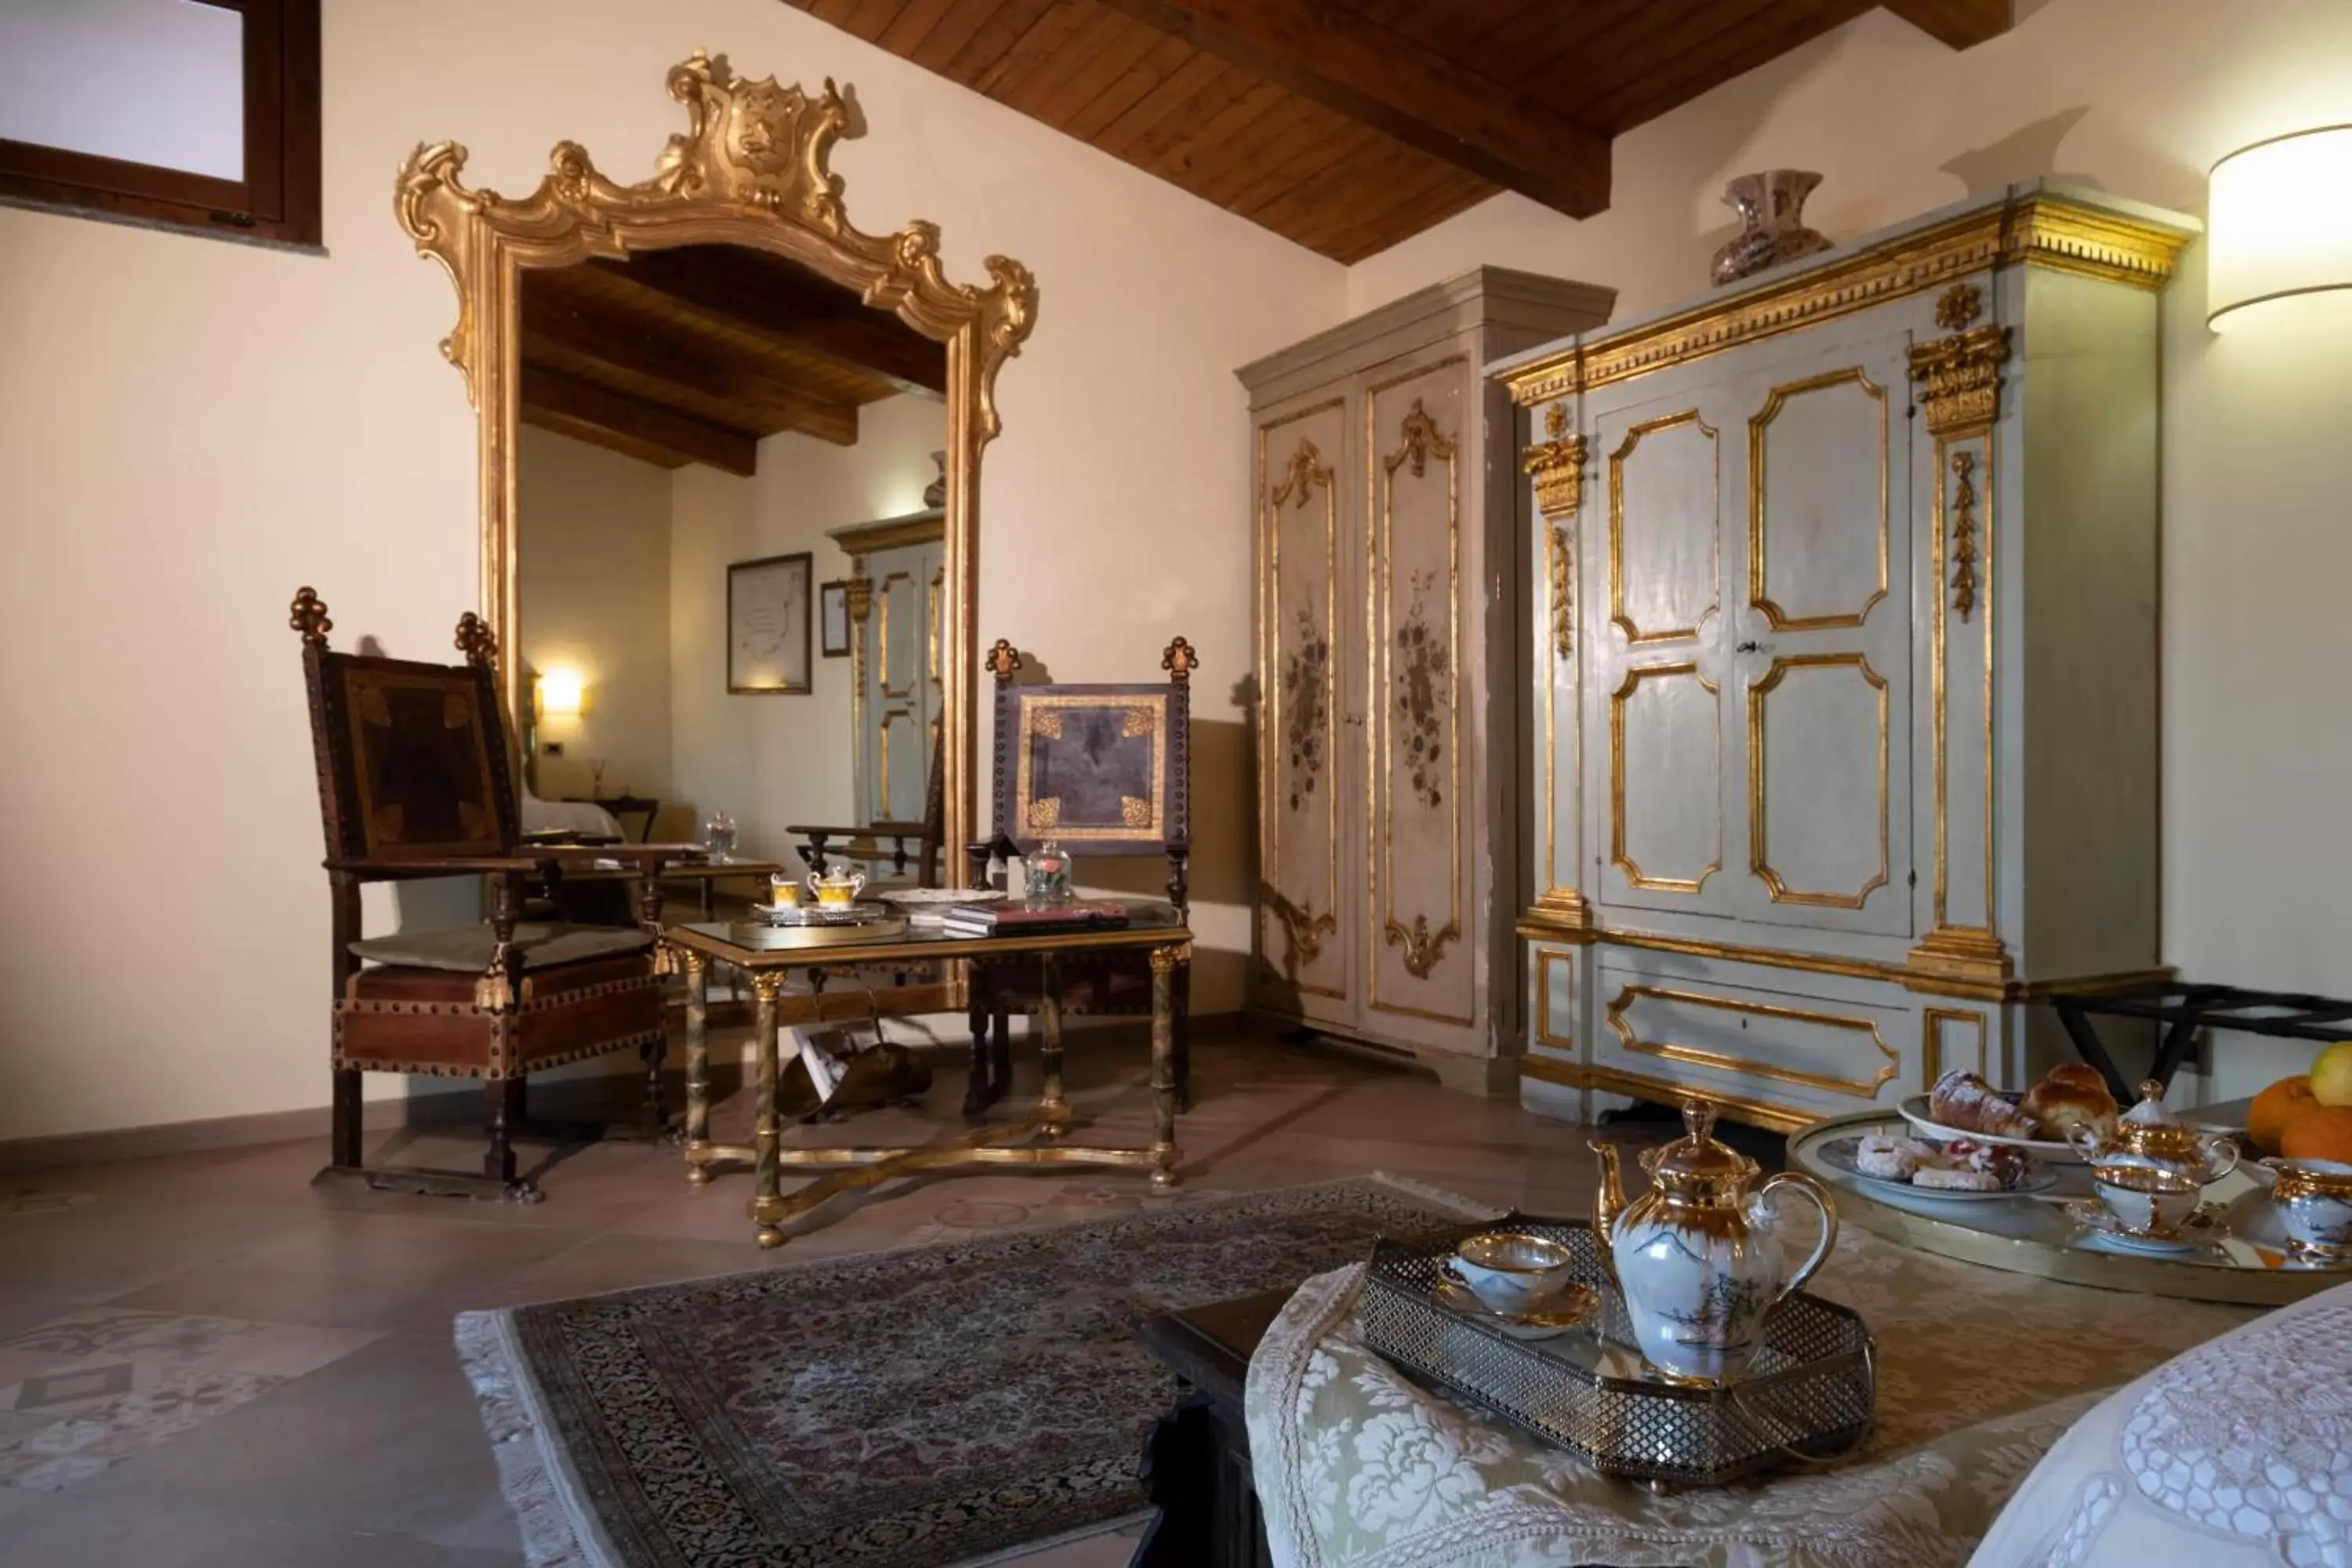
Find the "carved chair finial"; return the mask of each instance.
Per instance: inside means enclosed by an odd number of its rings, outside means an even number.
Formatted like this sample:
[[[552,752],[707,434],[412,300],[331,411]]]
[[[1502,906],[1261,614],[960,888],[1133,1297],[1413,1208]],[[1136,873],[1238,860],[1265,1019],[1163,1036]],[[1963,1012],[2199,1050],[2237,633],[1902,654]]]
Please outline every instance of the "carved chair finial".
[[[290,605],[289,626],[299,633],[305,646],[325,648],[333,624],[328,615],[328,607],[312,587],[306,585],[299,589]]]
[[[1181,684],[1187,682],[1192,672],[1199,664],[1196,651],[1185,637],[1180,635],[1170,643],[1163,653],[1160,668],[1169,672],[1173,682]]]
[[[1010,686],[1024,663],[1022,655],[1008,639],[998,638],[983,661],[1000,687]]]
[[[462,615],[457,625],[454,645],[465,657],[469,665],[487,667],[494,662],[497,651],[496,637],[477,613],[469,611]]]

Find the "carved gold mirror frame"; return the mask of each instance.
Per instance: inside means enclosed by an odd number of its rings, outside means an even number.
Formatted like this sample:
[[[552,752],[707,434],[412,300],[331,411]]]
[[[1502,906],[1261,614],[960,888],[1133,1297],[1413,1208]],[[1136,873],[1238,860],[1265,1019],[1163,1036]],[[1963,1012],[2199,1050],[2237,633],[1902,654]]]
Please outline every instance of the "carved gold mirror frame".
[[[835,141],[864,134],[862,117],[829,79],[819,95],[734,76],[725,58],[697,53],[667,72],[667,89],[687,108],[688,130],[667,139],[650,181],[622,186],[601,175],[577,142],[558,142],[540,188],[520,200],[463,185],[464,146],[447,142],[418,146],[398,171],[395,214],[422,253],[441,261],[458,292],[458,321],[441,351],[462,373],[478,421],[481,608],[499,641],[500,688],[511,719],[525,713],[520,660],[512,655],[520,610],[516,567],[519,311],[522,272],[681,245],[720,242],[761,248],[795,262],[947,345],[945,584],[940,623],[946,858],[973,837],[978,485],[982,448],[999,430],[992,389],[1002,363],[1017,353],[1034,325],[1037,290],[1028,268],[1003,256],[987,257],[988,288],[951,284],[942,276],[937,226],[919,219],[887,237],[860,232],[845,215],[841,179],[827,165]]]

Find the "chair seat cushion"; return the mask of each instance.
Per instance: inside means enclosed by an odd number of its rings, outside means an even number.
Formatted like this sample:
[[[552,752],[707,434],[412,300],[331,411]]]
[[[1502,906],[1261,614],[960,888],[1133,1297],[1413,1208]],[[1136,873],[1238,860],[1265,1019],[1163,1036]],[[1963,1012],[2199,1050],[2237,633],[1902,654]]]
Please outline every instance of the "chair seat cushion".
[[[368,963],[478,974],[490,964],[496,946],[495,928],[487,923],[470,927],[396,934],[351,942],[350,952]],[[523,922],[513,929],[525,973],[643,951],[654,942],[651,934],[636,928]]]

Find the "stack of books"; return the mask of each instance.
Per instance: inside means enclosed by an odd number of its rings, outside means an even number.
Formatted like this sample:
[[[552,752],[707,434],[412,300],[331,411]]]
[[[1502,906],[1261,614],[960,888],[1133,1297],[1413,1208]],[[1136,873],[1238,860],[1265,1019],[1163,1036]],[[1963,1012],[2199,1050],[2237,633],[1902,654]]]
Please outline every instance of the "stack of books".
[[[982,937],[1044,934],[1124,928],[1129,924],[1128,906],[1117,900],[1060,900],[1045,902],[961,905],[952,906],[944,916],[943,928],[950,934]]]

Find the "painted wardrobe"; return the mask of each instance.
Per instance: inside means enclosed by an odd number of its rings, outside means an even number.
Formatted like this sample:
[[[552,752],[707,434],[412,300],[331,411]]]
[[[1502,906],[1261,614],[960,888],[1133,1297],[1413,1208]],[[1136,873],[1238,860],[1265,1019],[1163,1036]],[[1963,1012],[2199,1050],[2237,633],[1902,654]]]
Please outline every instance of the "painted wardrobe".
[[[1508,399],[1486,372],[1498,358],[1606,320],[1612,290],[1486,267],[1415,293],[1238,371],[1249,394],[1255,462],[1258,876],[1251,995],[1254,1011],[1415,1056],[1454,1087],[1508,1093],[1520,1032],[1511,921],[1527,895],[1521,842],[1528,669],[1518,631],[1529,594],[1519,567],[1528,524]]]
[[[2158,964],[2158,299],[2194,220],[2089,192],[2035,183],[1958,205],[1644,320],[1564,339],[1496,367],[1519,409],[1534,518],[1524,564],[1545,585],[1523,626],[1533,674],[1531,900],[1520,921],[1531,1006],[1523,1097],[1537,1107],[1581,1117],[1595,1090],[1654,1100],[1697,1093],[1733,1115],[1776,1128],[1899,1100],[1956,1066],[2020,1087],[2066,1053],[2037,995],[2149,976]]]

